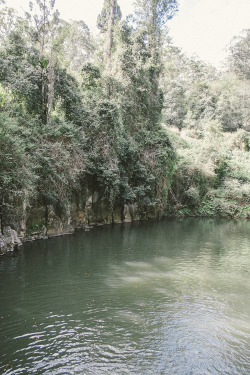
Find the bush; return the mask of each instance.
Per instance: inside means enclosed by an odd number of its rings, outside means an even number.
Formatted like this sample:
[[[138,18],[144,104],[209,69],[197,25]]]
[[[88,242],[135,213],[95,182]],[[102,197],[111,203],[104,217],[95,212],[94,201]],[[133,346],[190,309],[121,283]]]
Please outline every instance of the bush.
[[[200,201],[199,191],[197,187],[190,187],[189,189],[184,192],[185,198],[186,198],[185,200],[188,205],[192,207],[195,207],[199,205]]]
[[[177,151],[178,156],[171,187],[171,192],[169,195],[170,211],[178,214],[185,215],[189,214],[196,215],[232,217],[243,215],[248,216],[250,191],[250,164],[249,153],[246,149],[245,144],[247,144],[248,136],[245,131],[240,130],[236,133],[225,133],[221,131],[221,126],[216,120],[212,121],[203,121],[202,129],[200,133],[185,129],[181,131],[179,136],[172,133],[172,137]]]
[[[12,119],[7,113],[0,113],[0,197],[0,212],[2,224],[3,225],[7,224],[13,219],[11,218],[20,216],[19,210],[22,205],[22,202],[30,196],[34,196],[35,185],[37,177],[33,165],[32,159],[27,150],[27,145],[32,148],[32,138],[30,133],[26,126],[19,123],[17,119]],[[22,131],[25,136],[25,138],[21,136]]]

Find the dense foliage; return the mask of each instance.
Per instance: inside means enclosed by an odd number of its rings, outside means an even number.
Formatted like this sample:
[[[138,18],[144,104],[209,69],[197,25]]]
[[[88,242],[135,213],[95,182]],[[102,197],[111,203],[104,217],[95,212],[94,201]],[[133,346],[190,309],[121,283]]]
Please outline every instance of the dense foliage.
[[[58,12],[54,10],[54,2],[50,3],[45,0],[38,0],[30,6],[30,12],[24,20],[16,16],[14,12],[4,8],[1,13],[1,31],[4,36],[0,51],[0,102],[1,188],[0,209],[2,226],[25,218],[33,207],[45,206],[45,226],[48,220],[48,211],[51,204],[59,216],[64,214],[73,202],[84,209],[88,195],[96,191],[107,201],[111,212],[125,204],[137,204],[142,213],[146,207],[164,204],[171,179],[175,155],[167,134],[160,127],[161,112],[163,105],[163,94],[159,87],[160,67],[160,58],[153,63],[145,32],[141,29],[120,21],[120,8],[111,1],[105,1],[103,10],[98,20],[105,48],[96,49],[97,42],[91,37],[87,26],[82,22],[67,23],[59,18]],[[6,17],[10,13],[12,18],[11,27],[6,26]],[[111,18],[113,13],[115,23]]]
[[[228,70],[222,73],[198,60],[189,59],[177,48],[169,42],[166,46],[164,62],[165,69],[162,84],[165,99],[163,114],[166,129],[176,150],[177,158],[173,180],[168,199],[168,214],[183,215],[215,216],[232,217],[250,217],[250,133],[250,81],[246,74],[247,59],[246,55],[249,32],[247,31],[242,36],[233,40],[229,57]],[[242,60],[245,64],[239,64]]]
[[[45,206],[45,225],[48,218],[48,207],[52,205],[58,215],[63,215],[73,202],[83,209],[90,193],[96,191],[107,201],[111,213],[127,204],[137,204],[140,212],[156,205],[163,207],[168,203],[168,214],[197,214],[202,215],[247,216],[249,204],[249,132],[250,127],[249,64],[249,30],[232,42],[228,72],[221,73],[200,61],[188,58],[166,38],[165,24],[176,12],[178,3],[174,0],[137,0],[135,17],[121,22],[121,10],[116,0],[105,0],[98,22],[101,33],[96,40],[92,37],[87,25],[82,21],[69,23],[61,19],[52,2],[45,0],[36,0],[25,19],[16,15],[14,10],[3,7],[0,13],[0,204],[1,226],[26,219],[33,207]]]

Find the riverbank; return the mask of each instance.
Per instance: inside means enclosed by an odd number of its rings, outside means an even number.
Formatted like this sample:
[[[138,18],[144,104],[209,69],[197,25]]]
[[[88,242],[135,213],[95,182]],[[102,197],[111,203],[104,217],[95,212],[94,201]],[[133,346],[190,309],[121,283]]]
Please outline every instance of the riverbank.
[[[22,220],[14,222],[10,225],[3,228],[3,232],[0,236],[0,256],[17,249],[25,242],[39,240],[45,240],[49,238],[73,234],[76,230],[81,229],[88,231],[95,227],[106,225],[115,224],[128,223],[136,221],[143,221],[155,219],[160,219],[164,216],[163,204],[155,204],[147,207],[136,204],[124,205],[115,209],[111,210],[107,200],[95,191],[89,195],[84,209],[79,209],[76,204],[71,204],[63,215],[58,213],[53,206],[35,208],[29,211],[29,215],[26,216],[26,220]]]
[[[203,217],[233,219],[250,219],[250,157],[249,146],[250,142],[249,133],[242,130],[233,133],[221,131],[215,123],[211,122],[204,123],[202,128],[179,130],[173,127],[162,126],[166,136],[172,143],[176,156],[176,161],[173,169],[169,175],[161,178],[161,184],[160,191],[155,190],[153,194],[155,198],[148,202],[138,198],[138,203],[130,204],[121,204],[111,208],[110,197],[105,196],[105,190],[95,181],[89,180],[87,185],[82,185],[82,195],[67,201],[63,207],[57,203],[48,205],[28,202],[25,193],[21,207],[15,210],[22,213],[15,216],[9,225],[4,228],[3,233],[0,237],[0,254],[6,254],[21,246],[21,242],[46,239],[52,237],[72,234],[79,228],[87,230],[97,225],[114,224],[118,223],[159,219],[166,217]],[[145,192],[147,187],[142,186]]]
[[[50,234],[42,234],[38,232],[34,232],[27,236],[23,237],[19,237],[17,231],[9,227],[4,228],[3,235],[0,235],[0,256],[4,256],[20,250],[22,248],[23,244],[38,241],[42,241],[58,237],[69,236],[73,235],[78,231],[84,231],[88,232],[97,228],[105,226],[112,225],[139,222],[141,223],[146,222],[150,222],[154,223],[157,219],[155,218],[149,218],[142,220],[139,219],[135,220],[129,220],[128,217],[126,221],[113,222],[99,223],[92,223],[91,225],[85,224],[74,228],[72,227],[70,231],[63,231],[54,233],[50,231]],[[250,216],[241,217],[223,216],[202,215],[197,212],[191,212],[186,208],[181,209],[173,215],[164,215],[157,221],[163,221],[169,219],[186,219],[190,218],[199,219],[216,219],[239,220],[250,219]]]

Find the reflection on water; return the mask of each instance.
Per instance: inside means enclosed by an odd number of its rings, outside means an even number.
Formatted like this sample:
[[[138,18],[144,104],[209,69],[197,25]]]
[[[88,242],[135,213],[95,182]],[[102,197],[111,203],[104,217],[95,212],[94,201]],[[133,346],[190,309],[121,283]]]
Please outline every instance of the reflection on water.
[[[1,289],[0,294],[0,369],[2,374],[118,374],[233,375],[250,375],[250,363],[250,224],[246,221],[203,220],[187,219],[99,228],[87,233],[80,232],[71,237],[65,237],[26,245],[21,253],[15,258],[1,259],[0,268]]]

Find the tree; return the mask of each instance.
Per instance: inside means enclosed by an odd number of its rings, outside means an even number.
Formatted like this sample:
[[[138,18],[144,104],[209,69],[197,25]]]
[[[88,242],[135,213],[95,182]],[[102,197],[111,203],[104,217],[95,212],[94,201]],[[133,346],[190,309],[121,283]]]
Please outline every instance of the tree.
[[[4,7],[4,8],[0,10],[0,45],[2,45],[3,46],[6,40],[11,32],[15,28],[18,18],[16,13],[14,9],[12,8]],[[1,5],[1,1],[0,3]]]
[[[55,63],[55,51],[58,41],[56,37],[58,33],[57,31],[57,27],[59,23],[59,12],[54,10],[55,0],[51,0],[48,5],[48,0],[36,0],[36,4],[38,8],[39,13],[37,14],[33,11],[34,7],[34,3],[30,2],[30,10],[33,14],[26,13],[26,15],[29,20],[32,27],[32,35],[33,42],[38,43],[41,75],[41,96],[42,118],[43,123],[49,124],[53,105],[54,95],[55,73],[54,74]]]
[[[121,19],[122,15],[120,7],[117,2],[116,0],[104,0],[104,2],[102,10],[97,19],[97,26],[100,30],[103,33],[107,32],[109,24],[110,18],[111,13],[113,13],[112,15],[114,19],[114,22]]]
[[[159,82],[160,66],[151,64],[151,55],[144,37],[144,31],[140,29],[134,29],[125,21],[121,26],[117,39],[117,49],[114,58],[117,64],[115,70],[117,82],[118,94],[114,92],[117,102],[119,101],[121,106],[123,123],[131,130],[135,131],[141,128],[150,130],[158,128],[160,120],[163,103],[163,98],[162,91],[159,87]]]
[[[121,12],[120,8],[117,2],[117,0],[104,0],[104,2],[102,10],[100,15],[98,16],[97,23],[98,28],[100,29],[102,33],[106,33],[106,41],[105,62],[105,66],[107,70],[110,70],[111,66],[111,56],[114,38],[114,27],[116,22],[120,20],[122,15]]]
[[[250,80],[250,29],[249,29],[242,31],[242,35],[234,38],[231,43],[230,50],[229,63],[231,68],[241,79],[245,79]]]
[[[78,74],[81,70],[82,66],[92,59],[93,54],[97,48],[96,43],[87,25],[82,21],[72,21],[71,23],[65,22],[63,26],[65,35],[63,42],[61,46],[61,59],[66,67],[68,72]]]
[[[250,99],[249,95],[250,89],[250,29],[248,29],[243,31],[241,35],[233,39],[230,48],[229,64],[230,68],[236,75],[241,81],[240,100],[241,106],[241,110],[243,114],[243,121],[244,127],[248,129],[250,128],[249,111],[249,103]]]
[[[161,67],[160,53],[154,63],[145,28],[138,24],[136,30],[135,23],[127,22],[117,24],[121,17],[120,10],[116,0],[105,0],[100,24],[106,38],[105,65],[104,70],[101,59],[91,59],[91,54],[94,49],[88,28],[83,22],[74,22],[70,24],[58,19],[58,13],[54,11],[54,3],[47,0],[36,0],[38,12],[31,5],[31,12],[21,26],[16,26],[6,34],[4,46],[0,47],[0,133],[1,153],[0,196],[0,216],[7,216],[7,211],[11,209],[25,220],[31,207],[45,207],[44,218],[45,227],[49,225],[48,214],[51,205],[62,218],[73,202],[83,208],[91,190],[99,193],[100,205],[104,202],[113,216],[115,210],[121,212],[125,204],[137,204],[142,214],[149,205],[154,210],[159,203],[163,206],[166,192],[174,161],[174,153],[166,133],[160,129],[161,112],[163,105],[163,93],[159,86]]]
[[[168,125],[172,126],[176,126],[182,129],[183,121],[187,111],[186,100],[186,91],[188,87],[186,82],[188,78],[188,73],[187,75],[188,67],[187,58],[178,47],[174,46],[170,38],[168,38],[164,44],[162,61],[163,65],[162,73],[160,79],[160,84],[164,94],[164,98],[163,121]]]
[[[166,22],[172,18],[176,12],[178,7],[177,0],[136,0],[136,9],[137,23],[145,29],[147,38],[148,46],[152,54],[152,60],[154,64],[157,60],[157,56],[162,45],[164,41],[164,34]]]
[[[14,111],[19,108],[23,111],[41,117],[41,75],[39,70],[37,67],[39,63],[39,53],[34,47],[30,45],[24,35],[20,33],[18,29],[11,32],[5,43],[5,48],[0,51],[0,78],[2,85],[12,92],[13,102],[12,110]]]

